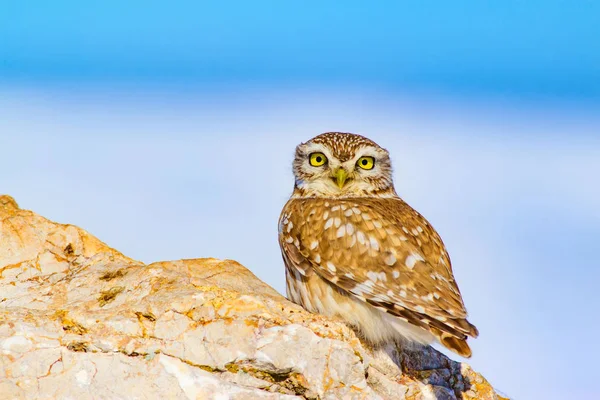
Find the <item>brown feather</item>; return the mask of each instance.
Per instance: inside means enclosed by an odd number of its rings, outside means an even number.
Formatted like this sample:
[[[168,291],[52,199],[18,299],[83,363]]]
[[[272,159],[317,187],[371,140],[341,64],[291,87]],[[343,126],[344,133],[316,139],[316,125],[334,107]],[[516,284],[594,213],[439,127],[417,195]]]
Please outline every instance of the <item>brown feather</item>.
[[[324,307],[323,302],[307,297],[311,293],[323,293],[329,285],[338,290],[336,297],[339,301],[351,297],[432,334],[446,347],[466,357],[472,354],[466,340],[468,336],[477,337],[479,331],[466,319],[467,315],[460,291],[454,278],[450,259],[441,238],[425,218],[396,195],[391,179],[391,166],[387,152],[368,139],[358,135],[338,133],[328,133],[319,136],[297,148],[294,164],[296,183],[294,194],[283,209],[279,225],[279,241],[288,271],[287,279],[296,279],[295,285],[321,284],[321,279],[328,283],[320,289],[302,292],[303,300],[294,300]],[[353,173],[348,189],[336,192],[326,169],[314,169],[305,163],[310,151],[323,151],[331,157],[332,168],[341,162],[354,163],[362,148],[370,148],[382,158],[377,160],[380,170],[378,175],[362,176],[360,171]],[[298,286],[291,286],[287,285],[299,296]],[[303,279],[314,275],[320,278]]]

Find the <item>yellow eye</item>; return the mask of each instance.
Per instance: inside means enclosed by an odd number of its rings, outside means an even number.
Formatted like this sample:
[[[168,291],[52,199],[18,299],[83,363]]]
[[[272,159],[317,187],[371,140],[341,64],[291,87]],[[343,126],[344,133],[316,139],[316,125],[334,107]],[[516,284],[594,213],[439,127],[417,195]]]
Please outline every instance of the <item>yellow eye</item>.
[[[309,161],[311,166],[318,167],[323,165],[327,162],[327,158],[324,154],[319,152],[314,152],[316,153],[311,153],[309,157]]]
[[[366,170],[370,170],[373,169],[375,162],[374,158],[369,156],[363,156],[357,161],[357,165],[361,168]]]

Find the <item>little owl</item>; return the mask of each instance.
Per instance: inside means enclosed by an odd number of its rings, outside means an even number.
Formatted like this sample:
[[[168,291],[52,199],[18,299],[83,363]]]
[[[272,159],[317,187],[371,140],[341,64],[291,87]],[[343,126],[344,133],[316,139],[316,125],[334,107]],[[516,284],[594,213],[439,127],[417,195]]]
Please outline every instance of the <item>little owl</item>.
[[[355,134],[334,132],[322,134],[297,147],[293,164],[295,183],[293,194],[283,209],[279,221],[279,240],[286,269],[287,296],[293,301],[311,312],[340,317],[356,329],[365,340],[376,346],[401,340],[428,344],[436,340],[449,349],[465,357],[472,356],[466,337],[478,337],[477,328],[466,320],[467,313],[452,272],[449,256],[440,237],[426,219],[413,209],[396,194],[392,180],[392,168],[388,151],[366,138]]]

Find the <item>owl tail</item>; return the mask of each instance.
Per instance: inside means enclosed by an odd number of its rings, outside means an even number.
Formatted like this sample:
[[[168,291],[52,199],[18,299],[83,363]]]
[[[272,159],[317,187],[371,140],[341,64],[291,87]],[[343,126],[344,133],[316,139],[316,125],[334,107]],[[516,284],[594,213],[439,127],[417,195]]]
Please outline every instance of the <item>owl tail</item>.
[[[452,351],[466,358],[471,358],[472,352],[468,344],[466,338],[462,339],[445,332],[440,332],[440,335],[436,335],[439,341],[443,346]]]
[[[453,319],[445,323],[441,324],[437,321],[432,321],[429,327],[430,331],[443,346],[452,351],[466,358],[471,358],[472,352],[467,342],[468,336],[475,338],[479,335],[477,328],[465,319]],[[438,323],[433,326],[433,322]]]

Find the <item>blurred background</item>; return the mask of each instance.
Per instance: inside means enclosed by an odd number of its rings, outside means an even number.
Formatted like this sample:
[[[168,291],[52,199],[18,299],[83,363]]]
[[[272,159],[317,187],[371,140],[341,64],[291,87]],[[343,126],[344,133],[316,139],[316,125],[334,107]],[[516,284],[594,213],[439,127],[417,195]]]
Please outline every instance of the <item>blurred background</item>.
[[[277,218],[293,187],[291,164],[295,145],[325,131],[346,131],[364,134],[392,152],[398,194],[428,218],[445,240],[470,316],[482,335],[471,343],[475,353],[469,363],[502,392],[515,399],[600,399],[597,364],[600,355],[592,335],[600,330],[598,291],[600,276],[600,3],[592,1],[415,2],[309,1],[298,2],[80,1],[27,2],[6,0],[0,2],[0,192],[13,195],[20,205],[56,221],[79,225],[128,256],[147,262],[184,258],[211,257],[236,259],[284,294],[284,271],[277,242]]]

